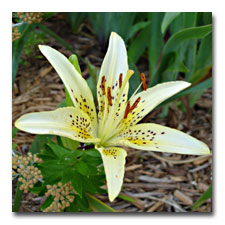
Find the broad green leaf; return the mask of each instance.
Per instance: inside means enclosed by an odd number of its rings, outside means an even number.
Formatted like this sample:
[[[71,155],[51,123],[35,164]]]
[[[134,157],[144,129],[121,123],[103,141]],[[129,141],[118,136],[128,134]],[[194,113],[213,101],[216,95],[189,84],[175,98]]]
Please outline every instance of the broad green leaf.
[[[118,195],[118,197],[119,198],[132,203],[135,202],[136,202],[136,200],[130,196],[122,194]]]
[[[208,73],[211,68],[212,64],[212,34],[208,34],[204,39],[202,39],[199,47],[199,51],[198,51],[195,65],[194,72],[190,78],[190,82],[194,83],[195,82],[199,81],[201,79]]]
[[[81,70],[79,65],[78,58],[75,54],[74,54],[70,56],[69,59],[69,60],[74,67],[80,74],[82,76]]]
[[[163,40],[163,35],[161,32],[161,31],[160,27],[163,19],[164,13],[159,13],[153,12],[148,14],[148,18],[151,22],[150,27],[150,36],[148,42],[148,57],[149,65],[150,79],[151,77],[150,84],[152,80],[156,79],[155,77],[159,61],[160,55],[162,51],[164,41]]]
[[[124,40],[126,42],[128,38],[129,32],[130,31],[133,24],[134,18],[135,20],[136,13],[132,12],[90,12],[92,13],[88,13],[89,19],[94,30],[98,38],[98,40],[103,49],[106,49],[110,33],[113,31],[119,34]]]
[[[29,149],[29,152],[33,153],[31,154],[39,153],[40,151],[48,141],[48,138],[52,138],[52,136],[50,135],[36,135],[36,136]]]
[[[98,212],[118,212],[112,208],[92,195],[88,193],[86,193],[89,203],[90,207],[93,210],[91,211]]]
[[[40,209],[42,211],[46,209],[46,208],[50,206],[54,199],[53,196],[49,196],[42,205]]]
[[[150,31],[149,26],[151,25],[149,25],[144,29],[142,30],[135,40],[133,40],[128,49],[128,55],[129,61],[130,61],[135,64],[139,59],[140,57],[143,53],[148,45],[148,43],[150,36]]]
[[[161,32],[164,34],[167,28],[170,24],[180,13],[181,12],[166,12],[163,19],[161,26]]]
[[[90,212],[91,210],[89,206],[89,203],[87,198],[85,194],[82,196],[82,199],[80,196],[76,196],[75,199],[76,203],[78,206],[80,210],[80,211],[85,212]]]
[[[75,141],[71,139],[64,137],[60,137],[62,142],[63,146],[68,149],[73,150],[77,149],[80,143],[77,141]]]
[[[128,40],[134,36],[137,32],[143,29],[151,23],[151,21],[141,21],[141,22],[134,24],[131,28],[128,34],[127,39]]]
[[[67,19],[71,27],[73,33],[74,31],[75,33],[78,32],[81,24],[87,16],[87,13],[85,12],[68,12],[66,13]]]
[[[198,208],[200,206],[206,201],[211,198],[212,198],[212,183],[210,186],[200,197],[194,204],[191,209],[194,210]]]
[[[12,130],[12,138],[15,138],[16,134],[18,131],[19,130],[15,127],[13,127]]]
[[[74,171],[73,172],[72,174],[71,172],[71,182],[73,187],[79,196],[82,197],[83,186],[82,181],[82,175],[81,175],[78,173]]]
[[[169,29],[171,35],[173,35],[179,31],[183,29],[183,13],[179,14],[170,24]]]
[[[23,194],[23,191],[20,190],[20,186],[22,183],[18,181],[17,184],[16,193],[14,198],[14,202],[12,210],[14,212],[19,212],[19,209],[20,207]]]
[[[184,29],[174,34],[168,41],[165,46],[163,53],[166,54],[167,54],[173,51],[176,51],[181,44],[186,40],[193,39],[203,38],[212,32],[212,25],[207,25],[205,26],[189,28]]]
[[[30,34],[35,27],[36,25],[33,23],[29,25],[27,24],[25,28],[22,33],[21,37],[12,44],[12,89],[13,87],[16,76],[18,67],[20,61],[20,57],[24,46]]]
[[[61,159],[62,157],[70,152],[69,150],[63,147],[52,142],[53,143],[49,143],[48,145],[53,151],[58,158]]]
[[[191,28],[187,28],[180,31],[171,36],[171,37],[166,44],[163,51],[163,55],[161,63],[158,71],[157,72],[157,76],[160,76],[166,69],[168,65],[168,62],[172,52],[173,52],[177,51],[180,46],[185,40],[189,40],[194,39],[203,38],[207,35],[212,32],[212,25],[208,25],[204,26]],[[161,77],[160,81],[162,82],[167,81]],[[154,80],[153,79],[152,84],[153,86],[156,82],[156,80]]]

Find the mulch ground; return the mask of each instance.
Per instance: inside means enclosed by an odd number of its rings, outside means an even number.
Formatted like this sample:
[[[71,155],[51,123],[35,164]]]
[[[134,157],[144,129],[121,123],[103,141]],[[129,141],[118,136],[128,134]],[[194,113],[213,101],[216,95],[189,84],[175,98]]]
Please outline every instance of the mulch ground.
[[[131,203],[118,198],[113,203],[109,203],[107,195],[99,195],[97,197],[115,209],[121,212],[188,212],[193,204],[209,186],[212,182],[212,156],[191,156],[163,153],[156,153],[145,151],[141,151],[127,148],[128,154],[123,188],[121,193],[136,198],[137,202]],[[46,59],[42,58],[28,57],[22,53],[22,60],[27,62],[26,65],[20,64],[14,87],[12,103],[12,121],[14,125],[15,120],[25,113],[43,111],[53,110],[64,100],[64,86],[56,73]],[[160,118],[161,109],[156,109],[144,118],[142,122],[152,122],[176,128],[185,132],[195,137],[204,142],[212,149],[212,91],[210,89],[205,91],[201,97],[196,103],[192,109],[188,109],[186,114],[183,112],[172,102],[167,118]],[[44,22],[47,26],[70,43],[80,56],[88,58],[96,67],[100,67],[104,54],[99,45],[90,26],[85,22],[79,35],[72,34],[62,15],[52,18],[50,22]],[[20,211],[23,212],[38,212],[43,199],[34,195],[29,193],[24,195]],[[17,150],[23,154],[27,151],[35,136],[24,132],[19,131],[13,140],[17,145]],[[66,49],[49,36],[49,44],[67,56],[71,56],[71,52]],[[211,199],[196,210],[198,212],[212,212]],[[148,75],[147,67],[144,60],[139,63],[140,70]],[[88,77],[88,71],[85,65],[81,64],[84,76]],[[13,181],[13,194],[15,193],[16,181]],[[184,97],[183,101],[187,101]],[[34,54],[41,54],[38,52]]]

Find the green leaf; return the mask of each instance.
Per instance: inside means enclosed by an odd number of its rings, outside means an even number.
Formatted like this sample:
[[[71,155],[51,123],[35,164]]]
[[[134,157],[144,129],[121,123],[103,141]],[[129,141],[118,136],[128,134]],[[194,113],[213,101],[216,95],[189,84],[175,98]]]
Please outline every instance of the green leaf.
[[[22,183],[18,181],[17,184],[16,193],[14,198],[14,202],[12,210],[14,212],[18,212],[20,207],[23,194],[23,191],[20,190],[20,186]]]
[[[76,166],[77,171],[81,174],[86,176],[90,176],[88,175],[90,174],[88,165],[83,161],[79,161]]]
[[[62,142],[63,146],[68,149],[73,150],[77,149],[79,145],[79,142],[65,137],[60,137]]]
[[[88,200],[85,194],[82,196],[82,199],[80,196],[76,196],[75,199],[76,203],[78,206],[80,210],[80,211],[84,212],[88,212],[92,211],[90,209]]]
[[[73,33],[74,31],[75,33],[78,32],[81,24],[87,16],[87,13],[85,12],[68,12],[66,13],[67,19],[71,27]]]
[[[133,24],[134,18],[135,20],[136,13],[132,12],[90,12],[92,13],[88,13],[89,19],[90,22],[98,38],[98,40],[103,49],[107,49],[106,48],[110,34],[113,31],[117,33],[122,37],[125,42],[128,40],[129,31],[130,31]]]
[[[29,25],[26,25],[25,29],[23,31],[21,36],[17,41],[13,42],[12,47],[12,89],[13,87],[16,76],[18,67],[20,61],[20,57],[24,46],[30,34],[35,27],[36,25],[33,23]]]
[[[39,153],[40,151],[48,141],[49,138],[52,138],[52,135],[36,135],[36,136],[29,149],[29,153],[30,152],[33,154]]]
[[[78,58],[75,54],[74,54],[70,56],[69,59],[69,60],[74,67],[79,73],[82,77],[82,75],[81,70],[79,65]]]
[[[200,206],[206,201],[212,197],[212,183],[210,186],[200,197],[194,204],[191,209],[194,210],[198,208]]]
[[[160,26],[162,22],[164,14],[165,13],[161,13],[151,12],[153,13],[149,13],[148,17],[151,22],[150,27],[150,36],[148,42],[148,54],[149,68],[150,76],[151,80],[154,80],[156,75],[158,65],[159,61],[160,55],[161,54],[164,42],[163,39],[163,35],[161,32]]]
[[[61,146],[56,144],[53,142],[51,143],[49,143],[48,146],[52,149],[56,156],[60,159],[64,156],[70,152],[71,151]]]
[[[176,33],[169,39],[164,48],[162,60],[159,68],[157,72],[157,76],[155,77],[160,77],[161,75],[166,69],[167,68],[169,59],[170,59],[171,53],[177,51],[181,44],[186,40],[196,39],[205,37],[207,35],[212,32],[212,25],[208,25],[204,26],[191,28],[187,28],[180,31]],[[156,81],[157,82],[156,78],[152,81],[151,85],[155,85]],[[167,80],[162,77],[160,79],[161,82],[165,82]]]
[[[128,34],[127,39],[128,40],[133,37],[136,33],[143,29],[151,23],[151,21],[141,21],[141,22],[134,24],[131,28]]]
[[[119,198],[126,201],[131,202],[131,203],[136,202],[136,200],[130,196],[122,194],[121,194],[117,196],[119,197],[117,198]]]
[[[42,211],[46,209],[46,208],[50,206],[54,199],[53,196],[49,196],[42,205],[40,209]]]
[[[207,25],[205,26],[189,28],[184,29],[174,34],[168,41],[165,46],[163,53],[166,54],[167,54],[173,51],[176,51],[181,44],[186,40],[193,39],[203,38],[212,32],[212,25]]]
[[[144,28],[136,38],[137,39],[133,40],[128,49],[128,55],[129,61],[130,61],[135,64],[139,59],[147,47],[148,46],[148,42],[150,38],[150,31],[149,26],[151,25],[148,25],[145,29]]]
[[[161,25],[161,32],[164,34],[167,28],[170,24],[180,13],[181,12],[166,12]]]
[[[12,138],[15,138],[16,134],[18,131],[19,130],[15,127],[13,128],[12,129]]]
[[[212,34],[210,34],[203,39],[202,40],[199,47],[199,51],[198,51],[195,65],[194,72],[190,78],[190,82],[194,83],[200,80],[208,73],[211,68],[212,64]]]
[[[91,211],[98,212],[118,212],[112,208],[92,195],[88,193],[86,193],[86,197],[87,196],[90,207],[93,210]]]
[[[81,175],[78,173],[74,171],[71,173],[71,182],[73,187],[79,196],[82,197],[83,186],[82,181],[82,175]]]

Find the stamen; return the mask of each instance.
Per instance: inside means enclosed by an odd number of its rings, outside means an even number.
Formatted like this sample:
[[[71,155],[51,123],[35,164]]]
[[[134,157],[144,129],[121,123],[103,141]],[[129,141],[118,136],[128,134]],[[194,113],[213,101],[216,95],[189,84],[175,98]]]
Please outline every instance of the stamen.
[[[144,73],[141,73],[141,78],[143,85],[143,90],[147,90],[146,80],[145,75]]]
[[[119,80],[119,88],[123,87],[122,86],[122,81],[123,75],[124,74],[120,73]]]
[[[130,110],[130,101],[128,101],[127,105],[125,110],[124,119],[126,119],[128,114]]]
[[[111,87],[107,87],[107,95],[108,101],[110,106],[112,106],[112,100],[111,91]]]
[[[134,110],[140,101],[141,99],[139,96],[137,99],[130,108],[129,112],[133,111],[133,108]]]
[[[104,96],[105,94],[105,76],[103,76],[102,79],[101,84],[101,88]]]

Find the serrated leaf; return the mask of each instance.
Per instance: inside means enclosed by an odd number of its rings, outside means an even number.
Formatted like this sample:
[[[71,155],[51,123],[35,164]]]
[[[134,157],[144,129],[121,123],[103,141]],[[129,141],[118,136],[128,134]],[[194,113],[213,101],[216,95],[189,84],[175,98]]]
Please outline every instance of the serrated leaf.
[[[73,172],[71,175],[71,182],[73,187],[79,196],[82,197],[83,186],[82,183],[82,176],[78,173],[74,171]]]
[[[52,142],[53,143],[49,143],[48,145],[53,151],[58,158],[61,159],[62,157],[70,152],[71,151],[63,147]]]

